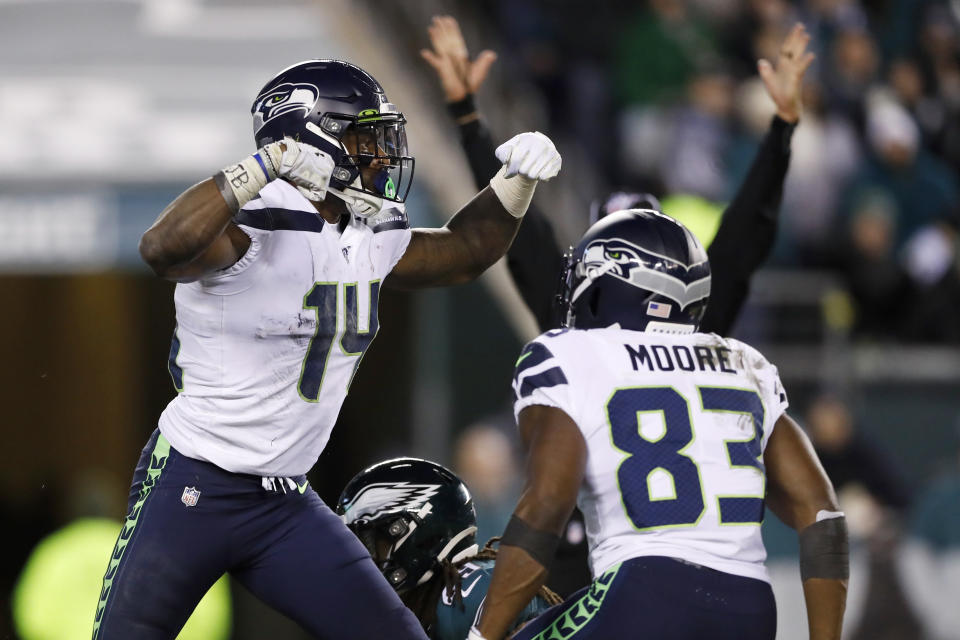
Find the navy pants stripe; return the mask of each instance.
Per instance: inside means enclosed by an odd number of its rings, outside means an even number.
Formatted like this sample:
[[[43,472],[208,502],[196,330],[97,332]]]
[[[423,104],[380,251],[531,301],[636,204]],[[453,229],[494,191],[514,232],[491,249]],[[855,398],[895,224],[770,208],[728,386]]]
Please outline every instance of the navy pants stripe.
[[[527,624],[514,636],[512,640],[633,640],[651,638],[662,640],[774,640],[776,633],[776,608],[772,589],[767,582],[725,573],[664,557],[651,556],[631,559],[605,572],[591,584]]]
[[[396,638],[426,640],[419,623],[379,573],[366,550],[305,481],[287,493],[265,490],[259,477],[232,473],[180,454],[156,431],[141,456],[131,489],[130,512],[107,571],[95,625],[94,640],[167,640],[175,637],[203,595],[225,571],[260,598],[295,621],[319,639]]]

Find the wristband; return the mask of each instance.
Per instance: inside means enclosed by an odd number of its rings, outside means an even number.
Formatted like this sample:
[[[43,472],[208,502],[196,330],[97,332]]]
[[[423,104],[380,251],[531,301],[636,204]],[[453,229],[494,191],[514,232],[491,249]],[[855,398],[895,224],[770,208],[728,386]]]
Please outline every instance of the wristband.
[[[801,581],[812,578],[835,579],[849,579],[849,548],[847,528],[845,518],[842,512],[830,512],[822,511],[817,514],[817,521],[799,532],[800,560]]]
[[[792,136],[797,126],[797,123],[790,123],[774,114],[771,124],[771,130],[774,136],[778,137],[784,154],[790,153],[791,143]]]
[[[498,172],[490,181],[490,187],[496,194],[506,211],[516,218],[523,218],[531,202],[538,181],[519,174],[513,176],[509,178],[505,177],[506,166],[502,166]]]
[[[457,123],[462,125],[479,118],[473,94],[468,93],[463,99],[453,102],[447,104],[448,111]]]
[[[225,168],[213,176],[214,181],[228,206],[234,214],[238,212],[247,202],[256,197],[261,189],[277,177],[276,169],[273,161],[265,150],[261,149],[256,153],[246,158],[239,163]]]
[[[545,568],[549,568],[560,541],[559,536],[553,533],[535,529],[514,514],[508,522],[500,542],[501,546],[514,546],[524,550],[537,562]]]

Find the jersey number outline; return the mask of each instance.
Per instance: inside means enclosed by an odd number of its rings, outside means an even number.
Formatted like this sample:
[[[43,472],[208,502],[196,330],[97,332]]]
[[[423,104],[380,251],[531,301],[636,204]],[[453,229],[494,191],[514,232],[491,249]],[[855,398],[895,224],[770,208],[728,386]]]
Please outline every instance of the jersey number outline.
[[[694,443],[695,436],[689,401],[673,387],[634,387],[615,390],[606,407],[612,444],[627,455],[617,468],[617,478],[625,513],[635,528],[642,531],[667,528],[696,526],[706,510],[702,478],[696,461],[684,452]],[[698,391],[702,411],[743,414],[751,418],[754,432],[750,438],[724,440],[730,469],[757,469],[763,488],[759,495],[716,495],[720,525],[758,524],[762,522],[764,511],[765,470],[762,460],[762,441],[765,412],[761,398],[754,390],[723,387],[699,386]],[[662,413],[664,426],[663,435],[649,440],[640,433],[640,415],[644,413]],[[659,469],[670,475],[674,490],[673,497],[651,498],[649,479]]]
[[[316,282],[304,297],[303,308],[316,311],[316,327],[304,357],[297,386],[299,395],[304,401],[314,403],[319,401],[330,353],[336,340],[344,356],[357,356],[348,388],[367,348],[378,332],[378,303],[380,280],[369,281],[370,294],[368,322],[366,331],[359,331],[359,304],[357,292],[358,283],[345,283],[333,282]],[[344,326],[339,328],[340,306],[341,297],[344,302]]]

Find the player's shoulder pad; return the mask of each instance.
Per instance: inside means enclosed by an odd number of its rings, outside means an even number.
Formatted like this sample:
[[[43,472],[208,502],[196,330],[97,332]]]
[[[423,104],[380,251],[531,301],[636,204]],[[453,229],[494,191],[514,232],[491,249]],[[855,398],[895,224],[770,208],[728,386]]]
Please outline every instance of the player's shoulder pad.
[[[780,379],[778,368],[772,363],[756,348],[744,342],[731,338],[723,338],[730,347],[732,352],[738,354],[742,361],[743,369],[755,375],[761,387],[766,386],[781,412],[789,405],[786,392]]]
[[[564,372],[560,361],[555,354],[560,337],[566,334],[566,330],[560,330],[545,333],[526,345],[522,351],[515,365],[513,383],[516,399],[519,400],[530,395],[538,388],[550,387],[568,383],[568,379]]]
[[[282,180],[274,180],[262,189],[257,197],[253,199],[237,212],[233,220],[236,224],[270,231],[281,230],[320,233],[326,223],[309,202],[291,185]]]
[[[740,354],[743,360],[744,368],[748,367],[754,370],[761,370],[772,367],[776,369],[758,349],[742,341],[732,338],[723,338],[723,341],[728,345],[732,352]]]

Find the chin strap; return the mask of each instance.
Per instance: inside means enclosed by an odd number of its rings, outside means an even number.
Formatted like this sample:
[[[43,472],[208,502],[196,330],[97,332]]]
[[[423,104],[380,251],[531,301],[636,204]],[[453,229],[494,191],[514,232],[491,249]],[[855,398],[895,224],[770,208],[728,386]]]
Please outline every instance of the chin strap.
[[[352,189],[345,191],[337,189],[331,186],[328,190],[327,193],[335,196],[344,202],[348,211],[355,217],[364,218],[374,215],[382,209],[384,203],[384,199],[374,195],[361,191]],[[359,186],[359,178],[357,178],[354,184]]]

